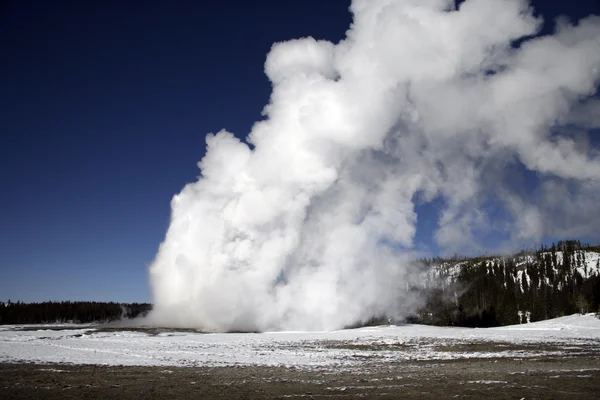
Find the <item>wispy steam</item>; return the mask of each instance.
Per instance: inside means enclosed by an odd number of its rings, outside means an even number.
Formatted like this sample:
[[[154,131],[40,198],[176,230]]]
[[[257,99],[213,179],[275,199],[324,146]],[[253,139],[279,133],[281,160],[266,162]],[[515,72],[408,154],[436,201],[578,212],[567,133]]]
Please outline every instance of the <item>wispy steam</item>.
[[[583,129],[598,126],[598,100],[594,98],[600,77],[600,18],[590,17],[573,24],[560,22],[552,36],[534,37],[542,25],[524,0],[466,0],[456,11],[451,0],[355,0],[350,8],[355,18],[345,40],[337,44],[306,38],[275,44],[267,57],[264,69],[274,88],[264,112],[266,119],[255,124],[244,143],[226,130],[207,137],[207,153],[199,164],[202,173],[198,181],[187,185],[172,201],[172,222],[150,271],[155,309],[150,317],[156,323],[214,330],[334,329],[379,315],[402,316],[414,309],[415,302],[405,289],[411,275],[407,260],[412,257],[417,218],[415,203],[443,199],[435,242],[447,251],[472,250],[484,245],[477,239],[493,230],[507,238],[504,246],[566,232],[579,235],[594,234],[600,225],[600,155]],[[526,171],[537,173],[535,187],[516,185],[512,175]]]

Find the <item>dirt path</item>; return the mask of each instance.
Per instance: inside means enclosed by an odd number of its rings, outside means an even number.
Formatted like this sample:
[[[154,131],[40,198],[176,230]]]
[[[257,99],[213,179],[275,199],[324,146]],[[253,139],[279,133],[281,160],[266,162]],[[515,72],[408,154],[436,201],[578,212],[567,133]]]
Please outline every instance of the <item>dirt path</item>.
[[[4,399],[122,399],[197,399],[204,398],[219,399],[277,399],[292,398],[323,399],[328,398],[429,399],[468,398],[523,399],[596,399],[600,397],[600,358],[586,355],[560,358],[459,360],[449,361],[423,361],[391,363],[338,370],[326,369],[299,369],[279,367],[255,367],[190,368],[164,367],[122,367],[22,364],[0,364],[0,397]]]

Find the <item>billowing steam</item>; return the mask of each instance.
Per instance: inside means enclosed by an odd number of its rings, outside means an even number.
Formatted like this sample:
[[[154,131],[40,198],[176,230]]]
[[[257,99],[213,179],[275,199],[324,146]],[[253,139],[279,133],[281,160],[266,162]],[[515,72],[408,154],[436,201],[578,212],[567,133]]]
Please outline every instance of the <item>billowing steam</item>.
[[[600,104],[595,95],[600,76],[600,18],[589,17],[574,24],[559,22],[552,36],[534,37],[542,25],[524,0],[466,0],[457,11],[452,0],[355,0],[350,7],[355,19],[344,40],[338,44],[306,38],[275,44],[267,57],[264,69],[274,88],[265,112],[266,119],[256,123],[244,142],[225,130],[207,136],[207,153],[200,162],[201,176],[172,199],[172,222],[150,270],[155,309],[149,319],[158,324],[215,330],[334,329],[382,315],[401,317],[415,308],[416,301],[406,291],[417,221],[416,205],[433,201],[442,205],[434,241],[447,251],[480,250],[481,238],[493,231],[504,238],[501,247],[540,239],[545,235],[589,235],[600,227],[600,155],[585,130],[599,126]]]

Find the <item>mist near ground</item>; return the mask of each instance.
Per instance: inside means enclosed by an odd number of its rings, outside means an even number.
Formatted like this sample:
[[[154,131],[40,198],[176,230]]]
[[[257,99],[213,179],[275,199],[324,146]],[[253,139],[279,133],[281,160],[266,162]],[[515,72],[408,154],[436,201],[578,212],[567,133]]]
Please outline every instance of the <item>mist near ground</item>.
[[[147,322],[161,326],[188,327],[209,331],[334,330],[380,316],[402,319],[422,304],[408,288],[417,277],[412,261],[418,254],[415,245],[419,206],[434,202],[441,207],[432,239],[445,252],[500,251],[539,241],[546,236],[594,236],[600,223],[600,159],[597,141],[591,140],[588,131],[600,127],[600,102],[596,96],[600,75],[600,18],[592,16],[576,22],[558,21],[552,35],[536,36],[543,23],[525,0],[467,0],[456,9],[452,0],[354,0],[350,7],[354,21],[339,44],[306,37],[274,44],[266,58],[265,73],[273,86],[270,101],[244,140],[225,130],[206,136],[206,154],[198,164],[201,176],[173,198],[171,223],[150,270],[154,309]],[[490,234],[502,239],[492,248],[481,239]]]

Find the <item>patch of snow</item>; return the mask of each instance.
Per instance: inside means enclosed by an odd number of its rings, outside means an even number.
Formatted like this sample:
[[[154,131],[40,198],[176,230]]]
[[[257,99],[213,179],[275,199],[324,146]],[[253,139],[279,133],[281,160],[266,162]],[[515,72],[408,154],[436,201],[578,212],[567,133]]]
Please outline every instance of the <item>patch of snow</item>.
[[[38,370],[41,371],[52,372],[61,373],[70,372],[66,370],[65,370],[50,368],[42,368]]]

